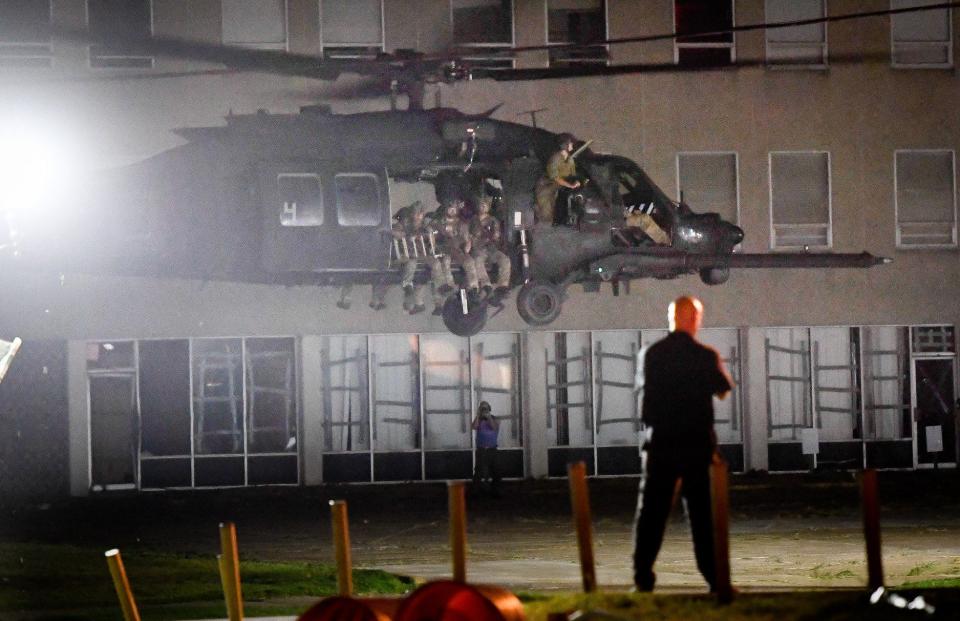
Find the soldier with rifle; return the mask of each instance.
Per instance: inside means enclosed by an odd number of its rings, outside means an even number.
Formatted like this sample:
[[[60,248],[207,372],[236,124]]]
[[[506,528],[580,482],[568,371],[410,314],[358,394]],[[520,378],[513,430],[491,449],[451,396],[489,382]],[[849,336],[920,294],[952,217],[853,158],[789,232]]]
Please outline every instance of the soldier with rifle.
[[[471,223],[472,250],[471,255],[475,262],[478,283],[484,294],[489,295],[493,290],[498,298],[502,298],[509,290],[511,267],[511,260],[501,249],[501,241],[502,237],[500,221],[491,214],[492,198],[484,196],[478,201],[478,212]],[[487,262],[495,264],[497,269],[497,279],[493,289],[487,269]]]
[[[425,310],[423,299],[423,285],[415,282],[417,268],[420,263],[426,264],[431,271],[431,279],[435,288],[452,280],[439,258],[435,232],[425,220],[426,212],[422,202],[418,201],[399,210],[395,216],[392,231],[395,255],[402,266],[401,286],[404,293],[403,308],[410,314],[417,314]]]
[[[436,225],[439,237],[439,246],[442,252],[438,259],[442,269],[434,271],[434,287],[435,315],[442,315],[442,308],[445,297],[456,285],[452,275],[452,264],[459,264],[464,272],[464,288],[472,295],[477,295],[479,291],[476,263],[471,255],[472,243],[469,225],[460,217],[465,202],[460,198],[452,198],[443,207],[443,218]],[[437,271],[442,272],[443,280],[437,277]]]
[[[559,150],[550,157],[547,163],[545,176],[540,178],[535,188],[536,202],[536,218],[538,222],[553,224],[556,222],[555,206],[561,189],[574,190],[582,186],[577,178],[574,147],[575,139],[570,133],[560,134]],[[564,221],[565,217],[559,220]]]

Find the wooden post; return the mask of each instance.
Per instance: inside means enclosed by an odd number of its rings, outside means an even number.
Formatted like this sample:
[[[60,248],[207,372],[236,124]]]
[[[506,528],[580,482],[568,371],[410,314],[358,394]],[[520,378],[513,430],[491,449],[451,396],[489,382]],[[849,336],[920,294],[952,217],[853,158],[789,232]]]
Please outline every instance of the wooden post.
[[[597,585],[592,540],[592,524],[588,489],[586,478],[586,465],[582,460],[568,465],[568,479],[575,524],[584,593],[595,592]]]
[[[106,559],[123,614],[124,621],[140,621],[140,617],[123,563],[118,549],[112,549],[105,552]]]
[[[865,536],[868,574],[868,590],[872,592],[884,584],[881,550],[878,484],[876,469],[865,469],[860,476],[864,531]]]
[[[710,466],[711,495],[712,505],[714,558],[715,568],[715,587],[718,601],[723,604],[727,604],[733,601],[733,592],[730,573],[729,542],[729,505],[728,482],[728,467],[725,461],[717,459]]]
[[[338,594],[347,597],[351,597],[353,593],[352,570],[352,561],[348,522],[347,505],[344,500],[330,500],[329,504],[331,509],[331,517],[337,575]]]
[[[236,527],[232,522],[223,522],[219,526],[221,549],[221,556],[218,560],[229,621],[243,621],[243,609],[242,592],[240,578]]]
[[[465,487],[462,481],[450,481],[448,485],[449,537],[452,559],[452,566],[453,580],[462,583],[466,583],[466,516]]]

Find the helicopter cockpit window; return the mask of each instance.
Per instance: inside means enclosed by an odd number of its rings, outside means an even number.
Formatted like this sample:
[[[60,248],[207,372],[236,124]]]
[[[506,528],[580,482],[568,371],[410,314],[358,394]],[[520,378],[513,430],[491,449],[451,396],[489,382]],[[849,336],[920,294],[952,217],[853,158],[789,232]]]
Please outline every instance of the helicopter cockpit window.
[[[626,170],[618,170],[619,192],[623,207],[627,209],[641,210],[645,213],[652,213],[655,200],[653,194],[648,189],[645,183],[636,175],[632,171]]]
[[[368,173],[344,173],[336,175],[335,179],[337,202],[338,223],[343,226],[374,226],[381,223],[381,203],[379,182],[376,175]]]
[[[305,173],[277,174],[278,198],[280,209],[280,219],[281,225],[287,227],[310,226],[318,226],[323,224],[323,198],[320,180],[317,175]]]

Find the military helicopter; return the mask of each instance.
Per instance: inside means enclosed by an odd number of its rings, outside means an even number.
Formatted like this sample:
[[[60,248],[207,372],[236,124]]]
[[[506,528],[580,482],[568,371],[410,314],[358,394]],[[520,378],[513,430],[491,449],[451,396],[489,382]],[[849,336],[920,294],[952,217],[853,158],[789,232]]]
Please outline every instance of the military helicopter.
[[[622,156],[595,153],[583,142],[574,156],[581,186],[563,197],[560,222],[535,222],[535,187],[561,137],[544,129],[492,118],[496,109],[474,114],[443,107],[422,109],[422,83],[473,78],[528,79],[522,72],[476,74],[454,60],[411,54],[391,55],[369,64],[322,62],[294,55],[150,38],[124,42],[128,47],[225,63],[235,68],[262,68],[326,79],[351,71],[389,80],[392,95],[408,94],[408,109],[335,115],[323,105],[305,106],[297,114],[228,114],[225,126],[177,130],[188,143],[107,175],[87,198],[82,219],[69,226],[54,253],[48,240],[32,236],[29,225],[18,226],[17,262],[51,268],[163,277],[300,285],[399,284],[398,249],[390,233],[393,214],[402,206],[391,201],[391,185],[406,184],[429,187],[440,205],[454,195],[472,200],[485,194],[494,199],[503,228],[504,249],[514,265],[511,282],[520,316],[531,326],[546,326],[560,315],[567,287],[577,284],[594,293],[607,281],[618,295],[621,285],[640,278],[668,279],[694,273],[711,286],[727,281],[731,268],[868,267],[890,261],[867,254],[750,254],[734,252],[745,231],[714,213],[698,213],[682,201],[671,200],[636,163]],[[482,331],[491,308],[500,308],[500,301],[469,296],[463,288],[446,299],[442,312],[446,328],[467,337]],[[561,68],[553,77],[625,72],[623,67]],[[83,258],[70,255],[71,248],[85,248]],[[88,33],[60,33],[88,40]]]

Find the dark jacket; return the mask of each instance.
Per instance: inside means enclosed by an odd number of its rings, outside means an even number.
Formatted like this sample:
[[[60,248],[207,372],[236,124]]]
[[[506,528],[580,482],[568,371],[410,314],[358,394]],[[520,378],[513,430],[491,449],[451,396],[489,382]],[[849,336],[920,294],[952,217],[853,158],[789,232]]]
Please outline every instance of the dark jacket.
[[[709,459],[714,447],[713,425],[714,421],[712,396],[723,394],[732,388],[729,378],[723,370],[721,358],[715,350],[698,342],[686,333],[675,331],[648,348],[643,359],[643,384],[642,421],[653,429],[650,447],[651,452],[663,454],[676,454],[684,459],[693,457]]]

